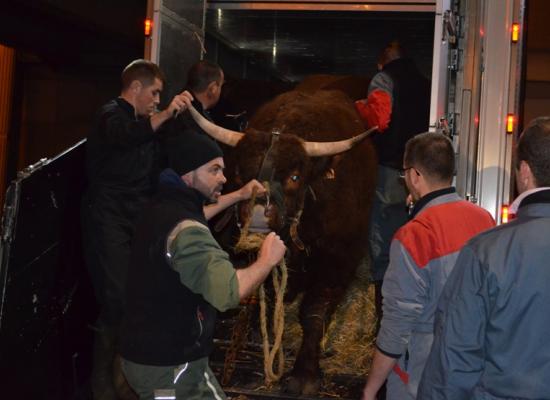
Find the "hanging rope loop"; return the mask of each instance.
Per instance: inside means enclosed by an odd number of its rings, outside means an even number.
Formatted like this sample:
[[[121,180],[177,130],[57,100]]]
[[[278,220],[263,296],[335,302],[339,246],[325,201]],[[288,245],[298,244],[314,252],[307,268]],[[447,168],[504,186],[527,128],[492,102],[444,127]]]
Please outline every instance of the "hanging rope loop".
[[[280,380],[284,372],[284,353],[282,344],[282,340],[284,329],[284,305],[283,301],[288,279],[288,272],[284,258],[283,258],[278,266],[274,267],[271,273],[275,299],[272,320],[273,345],[271,347],[268,329],[266,297],[265,289],[263,282],[259,289],[260,307],[260,327],[262,335],[262,342],[264,358],[264,366],[265,382],[268,386]],[[245,223],[242,229],[236,248],[236,252],[251,251],[258,252],[266,235],[257,233],[248,233],[251,217]],[[249,203],[249,209],[252,210],[255,204],[256,196],[256,188],[254,190]],[[269,185],[264,181],[264,185],[269,193]],[[277,368],[274,370],[275,358],[277,358]]]

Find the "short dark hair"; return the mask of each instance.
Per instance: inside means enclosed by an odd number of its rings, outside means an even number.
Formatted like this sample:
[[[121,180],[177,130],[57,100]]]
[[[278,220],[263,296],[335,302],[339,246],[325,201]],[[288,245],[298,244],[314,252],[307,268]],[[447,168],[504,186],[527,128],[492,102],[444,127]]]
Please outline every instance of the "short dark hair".
[[[142,59],[137,59],[128,64],[124,69],[121,76],[122,86],[122,90],[128,89],[132,82],[136,80],[142,83],[143,86],[149,86],[153,84],[155,79],[156,78],[164,82],[165,78],[159,67],[154,63],[150,61]]]
[[[405,56],[405,53],[399,40],[394,40],[389,42],[380,53],[377,62],[378,64],[383,66],[392,61],[401,58]]]
[[[455,153],[451,141],[444,135],[440,133],[427,132],[419,134],[408,140],[405,147],[404,164],[405,167],[413,167],[426,176],[428,180],[440,183],[451,183],[454,174],[455,162]]]
[[[532,120],[525,129],[521,135],[517,147],[517,162],[524,161],[528,164],[535,179],[537,187],[550,186],[550,116],[541,116]]]
[[[214,63],[204,60],[202,60],[192,66],[188,72],[187,83],[187,89],[188,89],[196,93],[200,93],[206,90],[208,86],[211,82],[221,80],[222,70],[220,66]]]

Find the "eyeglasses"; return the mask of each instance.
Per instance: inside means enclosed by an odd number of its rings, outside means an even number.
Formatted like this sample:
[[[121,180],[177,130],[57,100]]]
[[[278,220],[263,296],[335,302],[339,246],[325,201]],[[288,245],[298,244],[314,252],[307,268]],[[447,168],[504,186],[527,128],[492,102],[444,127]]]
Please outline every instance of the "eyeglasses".
[[[414,169],[417,175],[420,176],[420,174],[416,168],[414,167],[408,167],[399,170],[399,177],[403,179],[405,178],[405,174],[407,170],[412,169]]]

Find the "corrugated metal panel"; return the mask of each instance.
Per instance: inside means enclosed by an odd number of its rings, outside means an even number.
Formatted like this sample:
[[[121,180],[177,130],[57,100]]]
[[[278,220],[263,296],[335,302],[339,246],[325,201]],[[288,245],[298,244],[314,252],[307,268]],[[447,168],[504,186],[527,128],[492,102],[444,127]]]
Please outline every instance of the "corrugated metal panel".
[[[205,0],[153,0],[153,10],[149,9],[149,17],[153,19],[153,33],[151,41],[150,55],[146,52],[146,56],[161,67],[166,77],[163,94],[163,102],[168,103],[174,95],[180,92],[187,80],[187,72],[192,65],[201,59],[204,51],[204,24]]]

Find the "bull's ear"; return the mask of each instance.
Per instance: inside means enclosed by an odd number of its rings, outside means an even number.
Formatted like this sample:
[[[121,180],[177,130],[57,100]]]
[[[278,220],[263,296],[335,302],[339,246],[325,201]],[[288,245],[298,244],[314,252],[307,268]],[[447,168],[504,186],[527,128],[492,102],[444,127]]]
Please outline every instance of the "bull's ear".
[[[339,163],[340,163],[342,159],[342,156],[343,155],[339,154],[332,157],[331,156],[330,166],[326,169],[325,174],[325,179],[335,179],[336,177],[336,172],[335,172]]]
[[[312,176],[315,180],[317,178],[326,179],[336,179],[336,174],[337,166],[340,162],[342,158],[340,154],[332,156],[312,159]]]

